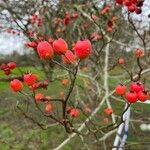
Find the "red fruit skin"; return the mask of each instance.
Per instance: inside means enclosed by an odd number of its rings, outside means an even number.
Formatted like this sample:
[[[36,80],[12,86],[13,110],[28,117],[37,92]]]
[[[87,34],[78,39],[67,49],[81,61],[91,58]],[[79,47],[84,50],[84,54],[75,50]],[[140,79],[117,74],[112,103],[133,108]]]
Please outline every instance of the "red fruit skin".
[[[146,102],[144,101],[148,100],[149,96],[148,92],[144,91],[140,91],[139,93],[138,91],[137,97],[138,95],[138,100],[139,100],[143,102]]]
[[[105,114],[110,115],[114,112],[113,111],[112,108],[106,108],[104,111]]]
[[[135,10],[136,14],[141,14],[142,12],[143,11],[139,8],[136,8]]]
[[[118,61],[118,63],[122,65],[126,63],[125,62],[124,58],[119,58]]]
[[[0,69],[3,70],[8,67],[7,66],[7,65],[3,63],[3,64],[0,65]]]
[[[124,5],[129,6],[133,5],[132,4],[130,0],[125,0],[124,3]]]
[[[126,100],[130,103],[134,103],[137,102],[138,98],[137,93],[135,92],[130,91],[128,92],[127,92],[125,96]]]
[[[71,17],[70,14],[66,14],[68,15],[65,15],[64,22],[65,26],[69,25],[70,21],[71,21]]]
[[[5,75],[7,75],[7,76],[11,74],[11,72],[9,68],[5,68],[4,71]]]
[[[120,84],[118,85],[117,85],[115,89],[115,93],[120,96],[124,95],[126,92],[126,86],[121,84]]]
[[[116,3],[121,4],[123,4],[123,0],[116,0]]]
[[[135,53],[136,57],[140,57],[141,58],[145,56],[144,50],[139,48],[137,48],[134,52],[134,55]]]
[[[90,53],[91,55],[92,49],[91,42],[89,40],[85,40],[83,41],[79,41],[75,44],[74,48],[73,48],[76,55],[80,60],[81,58],[81,60],[86,58],[89,57]]]
[[[49,102],[48,105],[47,103],[45,109],[47,112],[51,112],[52,110],[52,106]]]
[[[60,55],[65,54],[66,53],[68,49],[68,45],[65,40],[61,39],[63,38],[58,38],[60,39],[54,41],[53,44],[54,52],[55,52]]]
[[[62,54],[62,59],[65,64],[74,64],[75,62],[75,57],[73,53],[71,52],[73,51],[68,50],[63,56]]]
[[[53,55],[53,49],[51,45],[46,41],[43,41],[39,42],[39,43],[37,47],[37,51],[41,59],[51,59]]]
[[[129,6],[128,7],[128,11],[130,12],[134,12],[136,8],[134,4],[133,4]]]
[[[73,108],[71,109],[69,115],[70,113],[71,117],[75,118],[79,116],[80,112],[79,109]]]
[[[109,122],[109,119],[108,118],[104,118],[104,122],[107,123]]]
[[[29,86],[33,85],[37,80],[38,78],[38,76],[34,74],[28,73],[30,74],[25,74],[23,78],[24,82]]]
[[[6,65],[10,68],[9,69],[13,70],[12,69],[16,68],[16,63],[15,62],[11,62]]]
[[[42,93],[37,93],[35,96],[35,100],[37,101],[41,101],[43,97],[44,97]]]
[[[132,82],[130,86],[130,90],[135,92],[138,93],[139,91],[143,91],[144,89],[144,85],[139,82]]]
[[[23,89],[23,85],[22,82],[17,79],[14,79],[14,80],[10,82],[10,86],[11,88],[14,92],[18,92],[22,90]]]

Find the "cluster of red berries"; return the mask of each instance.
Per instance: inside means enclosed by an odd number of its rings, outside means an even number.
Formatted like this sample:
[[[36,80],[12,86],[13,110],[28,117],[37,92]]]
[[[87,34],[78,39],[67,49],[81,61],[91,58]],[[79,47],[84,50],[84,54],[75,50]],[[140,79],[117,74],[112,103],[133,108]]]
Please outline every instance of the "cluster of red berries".
[[[32,42],[28,42],[27,41],[26,46],[31,47],[37,50],[37,52],[40,58],[44,60],[51,59],[55,53],[62,56],[62,61],[66,64],[74,64],[76,62],[76,58],[82,60],[88,57],[91,53],[92,49],[91,42],[88,40],[87,39],[82,41],[77,41],[73,46],[72,50],[68,50],[68,45],[66,41],[64,39],[60,38],[55,40],[51,38],[47,41],[40,41],[37,45],[37,43],[33,41]]]
[[[36,90],[40,88],[47,88],[48,84],[48,82],[46,81],[41,81],[37,82],[38,78],[39,77],[35,74],[30,73],[26,74],[23,76],[23,79],[24,83],[28,85],[31,89]],[[23,89],[23,85],[21,81],[17,79],[15,79],[10,82],[10,86],[14,92],[19,92]]]
[[[5,75],[10,75],[11,74],[11,70],[15,69],[16,67],[16,63],[14,62],[10,62],[6,64],[4,64],[4,63],[0,65],[0,68],[3,72],[4,70]]]
[[[38,78],[39,77],[35,74],[27,73],[29,74],[25,74],[23,77],[23,80],[25,84],[26,84],[31,88],[34,90],[41,88],[47,88],[48,84],[48,82],[46,81],[41,81],[37,82]],[[40,101],[45,102],[45,106],[46,104],[45,109],[48,113],[49,112],[52,110],[52,104],[48,102],[51,98],[50,96],[44,96],[44,95],[40,93],[36,93],[38,94],[35,94],[35,98],[36,102]],[[15,79],[11,81],[10,84],[11,89],[15,92],[21,92],[23,88],[23,84],[20,80],[16,79]]]
[[[70,106],[67,110],[67,113],[73,118],[75,118],[79,116],[80,114],[80,113],[79,109],[71,107]]]
[[[36,22],[38,27],[42,27],[43,22],[42,19],[37,15],[35,14],[31,16],[30,20],[31,24],[36,24]]]
[[[142,102],[145,102],[147,99],[148,101],[149,95],[148,91],[145,90],[145,88],[144,84],[143,84],[139,82],[133,82],[130,84],[130,88],[128,92],[127,89],[127,87],[125,85],[121,84],[117,85],[115,89],[115,93],[120,96],[124,96],[125,94],[125,99],[130,103],[134,103],[138,101],[138,100]]]
[[[141,14],[142,11],[141,8],[143,6],[144,0],[116,0],[116,3],[122,5],[126,6],[127,7],[129,12],[135,12],[137,14]]]
[[[45,96],[41,93],[39,93],[35,94],[35,97],[34,97],[37,103],[38,102],[45,102],[45,109],[47,112],[51,112],[53,108],[52,104],[49,102],[51,99],[51,97],[49,96]]]

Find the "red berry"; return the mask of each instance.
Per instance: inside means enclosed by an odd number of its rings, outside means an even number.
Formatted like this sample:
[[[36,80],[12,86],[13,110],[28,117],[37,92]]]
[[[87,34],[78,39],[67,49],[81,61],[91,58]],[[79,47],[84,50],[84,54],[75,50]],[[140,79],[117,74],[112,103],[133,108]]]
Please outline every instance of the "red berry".
[[[121,4],[123,4],[123,0],[116,0],[116,3]]]
[[[62,54],[62,59],[65,64],[71,64],[75,63],[75,57],[73,53],[71,52],[73,51],[68,50],[63,56]]]
[[[125,64],[125,62],[124,58],[119,58],[118,61],[119,64]]]
[[[124,5],[129,6],[133,5],[132,4],[130,0],[125,0],[124,3]]]
[[[11,73],[10,68],[5,68],[4,71],[5,75],[10,75]]]
[[[73,108],[72,108],[70,112],[71,117],[76,118],[74,117],[78,117],[80,113],[79,109]]]
[[[125,98],[126,96],[126,100],[130,103],[135,103],[138,99],[136,92],[130,91],[128,93],[127,91]]]
[[[8,67],[7,66],[7,65],[3,63],[3,64],[0,65],[0,69],[3,70]]]
[[[94,21],[97,21],[98,17],[96,15],[92,14],[91,17]]]
[[[130,90],[135,92],[138,93],[139,91],[143,91],[144,89],[144,85],[139,82],[132,82],[130,85]]]
[[[108,118],[104,118],[104,122],[107,123],[109,122],[109,119]]]
[[[37,80],[38,78],[39,77],[35,74],[28,73],[30,74],[25,74],[23,78],[25,83],[29,86],[33,85]]]
[[[104,113],[108,115],[111,115],[113,112],[112,108],[105,108]]]
[[[47,103],[45,109],[47,112],[51,112],[52,110],[52,106],[49,102],[48,105]]]
[[[141,14],[142,12],[141,8],[137,8],[137,6],[135,10],[136,14]]]
[[[130,4],[132,5],[128,6],[128,11],[130,12],[134,12],[136,8],[134,4]]]
[[[12,69],[16,68],[16,63],[15,62],[11,62],[6,65],[10,68],[8,69]]]
[[[74,48],[73,48],[76,55],[80,60],[81,58],[81,60],[86,58],[90,56],[88,55],[90,55],[92,50],[91,43],[89,40],[85,40],[83,41],[79,41],[75,44]]]
[[[124,95],[126,91],[126,86],[121,84],[120,84],[118,85],[117,85],[115,89],[115,93],[120,96]]]
[[[37,93],[35,96],[35,100],[37,101],[41,101],[43,98],[44,97],[42,93]]]
[[[37,47],[37,51],[41,59],[51,59],[53,55],[53,50],[50,44],[46,41],[43,41],[39,42],[39,43]]]
[[[17,79],[14,79],[14,80],[10,82],[10,86],[14,92],[18,92],[22,90],[23,88],[23,86],[22,82]]]
[[[68,49],[68,45],[65,40],[62,39],[62,38],[58,38],[60,39],[54,41],[53,44],[54,51],[58,54],[65,54],[66,53]]]
[[[145,55],[144,50],[139,48],[135,50],[134,53],[137,57],[144,57]]]
[[[143,102],[147,100],[148,100],[149,96],[148,92],[144,91],[139,91],[137,95],[138,96],[138,100],[139,100]]]

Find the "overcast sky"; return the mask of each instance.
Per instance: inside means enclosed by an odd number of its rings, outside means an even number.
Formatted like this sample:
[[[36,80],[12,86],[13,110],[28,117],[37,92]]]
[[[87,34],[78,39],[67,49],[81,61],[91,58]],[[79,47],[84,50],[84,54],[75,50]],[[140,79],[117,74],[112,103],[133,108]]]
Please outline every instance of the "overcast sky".
[[[23,49],[25,41],[26,40],[22,37],[24,36],[11,35],[7,33],[0,33],[0,53],[5,54],[9,54],[13,52],[14,50],[19,52],[22,53],[23,53],[24,49]],[[145,23],[150,24],[150,18],[148,18],[148,14],[150,14],[150,0],[145,0],[144,4],[143,11],[142,15],[134,15],[135,18],[139,20],[139,19],[142,20],[140,19],[144,20]]]

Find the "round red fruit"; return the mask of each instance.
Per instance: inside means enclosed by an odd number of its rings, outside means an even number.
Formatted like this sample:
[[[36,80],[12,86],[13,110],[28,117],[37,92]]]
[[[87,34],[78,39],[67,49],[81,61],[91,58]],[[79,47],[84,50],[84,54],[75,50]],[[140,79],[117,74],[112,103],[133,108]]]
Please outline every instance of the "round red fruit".
[[[126,92],[126,86],[121,84],[120,84],[118,85],[117,85],[115,89],[115,93],[120,96],[124,95]]]
[[[37,47],[37,51],[41,59],[51,59],[53,55],[53,50],[51,45],[46,41],[43,41],[39,42],[39,43]]]
[[[113,109],[111,108],[105,108],[104,111],[105,114],[110,115],[113,113]]]
[[[35,96],[35,100],[37,101],[41,101],[43,98],[44,97],[42,93],[37,93]]]
[[[25,83],[29,86],[33,85],[37,80],[38,78],[39,77],[35,74],[28,73],[30,74],[25,74],[23,78]]]
[[[23,85],[21,81],[17,79],[14,79],[14,80],[10,82],[10,86],[11,88],[14,92],[18,92],[22,90],[23,89]]]
[[[118,63],[122,65],[125,64],[125,59],[123,58],[119,58],[118,61]]]
[[[147,100],[148,100],[149,96],[149,93],[145,91],[142,91],[138,92],[137,96],[138,94],[138,100],[139,100],[143,102]]]
[[[143,91],[144,89],[144,85],[142,83],[138,82],[132,82],[130,86],[130,90],[135,92],[138,93],[139,91]]]
[[[134,103],[137,102],[138,98],[137,93],[132,91],[128,91],[130,92],[127,92],[125,98],[126,96],[126,100],[130,103]]]
[[[65,64],[74,64],[75,62],[75,57],[73,53],[71,52],[73,51],[68,50],[63,56],[62,54],[62,59]]]
[[[14,62],[10,62],[6,65],[10,68],[9,69],[13,70],[12,69],[16,68],[16,63]]]
[[[59,39],[54,41],[53,43],[53,47],[55,52],[60,55],[63,54],[65,54],[66,53],[68,49],[68,45],[64,39],[60,38]]]
[[[123,4],[123,0],[116,0],[116,3],[121,4]]]
[[[70,116],[74,118],[79,116],[80,112],[79,109],[75,108],[73,108],[69,111],[71,112],[68,114],[72,115]]]
[[[51,112],[52,110],[52,106],[49,102],[48,105],[47,103],[45,109],[47,112]]]
[[[73,48],[76,55],[80,60],[81,58],[81,60],[86,58],[89,57],[90,53],[91,55],[92,49],[91,42],[88,40],[82,40],[84,41],[79,41],[75,44],[74,48]]]

